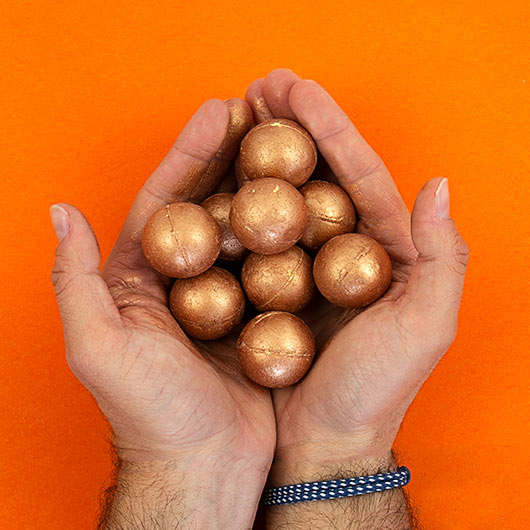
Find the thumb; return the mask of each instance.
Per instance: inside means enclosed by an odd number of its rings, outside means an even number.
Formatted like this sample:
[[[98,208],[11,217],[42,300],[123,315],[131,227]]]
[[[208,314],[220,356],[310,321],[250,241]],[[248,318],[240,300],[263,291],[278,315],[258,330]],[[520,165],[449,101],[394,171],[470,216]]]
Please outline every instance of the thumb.
[[[418,253],[418,259],[413,269],[406,289],[405,298],[413,314],[425,329],[433,332],[433,338],[438,337],[439,349],[446,350],[454,339],[456,332],[459,306],[463,288],[465,273],[469,255],[469,248],[458,231],[455,222],[450,218],[448,181],[445,177],[429,180],[418,195],[412,214],[411,224],[413,241]]]
[[[118,326],[121,321],[120,316],[106,285],[99,272],[100,254],[96,238],[88,222],[80,211],[71,205],[57,204],[50,207],[50,215],[54,229],[59,241],[56,251],[56,257],[51,276],[55,291],[63,326],[68,361],[75,372],[76,356],[83,355],[94,348],[93,344],[89,346],[88,341],[93,341],[97,333],[110,326]]]

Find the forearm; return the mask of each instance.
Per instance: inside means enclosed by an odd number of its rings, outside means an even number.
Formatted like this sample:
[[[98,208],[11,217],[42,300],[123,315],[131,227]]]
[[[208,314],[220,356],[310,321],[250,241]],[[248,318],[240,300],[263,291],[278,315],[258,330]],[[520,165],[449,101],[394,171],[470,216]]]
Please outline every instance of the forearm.
[[[411,530],[415,528],[412,515],[402,487],[391,490],[333,500],[313,501],[267,508],[265,517],[267,529],[326,529],[333,528],[339,530]],[[395,471],[398,465],[390,452],[385,456],[355,460],[333,461],[332,459],[316,460],[301,458],[298,464],[291,465],[288,461],[276,461],[272,468],[270,485],[275,486],[319,480],[330,480],[336,478],[346,478]]]
[[[249,461],[220,461],[216,458],[194,458],[176,461],[135,463],[120,462],[114,483],[106,492],[103,501],[101,519],[98,526],[99,530],[168,529],[226,529],[248,529],[252,527],[260,495],[267,476],[267,466]]]

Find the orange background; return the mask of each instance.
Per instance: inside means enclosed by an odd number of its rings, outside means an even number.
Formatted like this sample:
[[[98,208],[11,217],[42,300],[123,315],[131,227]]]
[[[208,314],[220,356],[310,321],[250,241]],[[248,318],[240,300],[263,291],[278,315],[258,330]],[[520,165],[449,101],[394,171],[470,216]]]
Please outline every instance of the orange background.
[[[410,409],[395,447],[414,475],[409,489],[425,529],[519,529],[528,526],[530,449],[529,283],[530,71],[530,3],[524,1],[306,1],[228,2],[80,1],[4,2],[0,8],[0,103],[1,229],[3,245],[1,322],[0,527],[12,530],[34,528],[57,529],[92,528],[100,489],[109,476],[108,429],[92,398],[70,373],[64,359],[61,327],[49,278],[55,243],[47,211],[52,202],[68,201],[81,208],[93,224],[106,257],[135,194],[193,112],[205,98],[243,96],[248,83],[281,65],[322,83],[342,105],[389,166],[410,207],[423,182],[433,176],[449,176],[453,213],[472,251],[458,337]]]

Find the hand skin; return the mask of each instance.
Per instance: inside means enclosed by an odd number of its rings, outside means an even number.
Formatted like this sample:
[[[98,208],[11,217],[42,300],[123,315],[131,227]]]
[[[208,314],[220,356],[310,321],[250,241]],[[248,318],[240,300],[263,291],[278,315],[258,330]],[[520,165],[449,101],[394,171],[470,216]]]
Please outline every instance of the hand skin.
[[[379,240],[393,260],[394,281],[384,298],[363,311],[343,311],[319,299],[302,315],[311,325],[321,351],[311,371],[298,385],[271,393],[252,384],[237,369],[233,337],[211,343],[190,342],[166,310],[168,281],[151,270],[140,249],[141,229],[151,213],[167,202],[185,199],[224,141],[228,117],[221,101],[207,101],[190,122],[169,154],[140,192],[114,249],[100,274],[97,242],[81,212],[65,203],[52,208],[52,218],[60,241],[53,277],[63,322],[68,363],[79,379],[91,391],[113,427],[120,464],[117,482],[100,528],[197,528],[250,528],[276,443],[275,459],[269,477],[269,486],[378,472],[396,468],[390,448],[406,410],[425,379],[454,339],[468,251],[449,215],[449,197],[446,179],[432,179],[420,192],[411,218],[388,172],[345,115],[321,87],[286,70],[277,70],[250,86],[246,96],[257,122],[272,116],[296,119],[311,132],[327,162],[355,203],[359,216],[358,230]],[[396,490],[354,498],[279,507],[267,510],[265,523],[272,528],[412,528],[403,492]],[[228,503],[237,495],[237,508]]]
[[[184,129],[169,153],[138,194],[111,255],[100,273],[100,255],[96,238],[84,216],[73,206],[62,204],[51,207],[52,222],[59,240],[52,276],[64,330],[67,361],[73,372],[92,394],[112,426],[119,467],[116,486],[111,490],[100,528],[251,528],[271,463],[275,444],[274,414],[269,391],[250,382],[238,369],[234,336],[218,341],[202,342],[189,340],[176,323],[167,307],[169,280],[156,273],[148,264],[141,250],[141,230],[151,214],[167,203],[187,199],[205,171],[219,168],[219,161],[235,148],[239,140],[229,133],[229,112],[226,102],[211,100],[203,104]]]
[[[411,217],[384,163],[361,136],[347,116],[318,83],[302,79],[289,70],[276,70],[250,85],[246,97],[257,122],[273,117],[295,119],[310,132],[338,181],[350,195],[356,207],[359,219],[356,231],[375,238],[385,247],[393,262],[393,281],[383,298],[362,311],[342,310],[320,299],[306,309],[302,315],[311,326],[316,337],[319,354],[309,374],[296,385],[272,392],[276,418],[277,438],[275,457],[269,479],[269,487],[337,477],[349,477],[395,469],[391,447],[404,415],[422,384],[453,341],[456,333],[459,307],[469,251],[449,213],[448,179],[436,178],[428,181],[419,193]],[[267,528],[302,528],[409,529],[414,524],[407,513],[406,498],[401,490],[331,501],[318,501],[271,508],[266,511]]]

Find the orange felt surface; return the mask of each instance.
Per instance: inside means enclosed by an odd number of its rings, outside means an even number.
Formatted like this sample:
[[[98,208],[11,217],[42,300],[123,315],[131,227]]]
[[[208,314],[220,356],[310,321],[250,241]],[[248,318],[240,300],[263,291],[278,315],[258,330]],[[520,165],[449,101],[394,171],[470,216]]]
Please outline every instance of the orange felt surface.
[[[70,373],[64,359],[61,327],[49,278],[55,242],[48,217],[48,206],[55,201],[68,201],[82,208],[97,232],[104,257],[108,254],[131,202],[142,182],[162,157],[189,116],[205,98],[242,96],[248,83],[277,66],[286,66],[325,85],[387,162],[409,206],[426,178],[449,176],[453,213],[472,251],[462,309],[460,335],[410,408],[396,446],[414,476],[409,488],[425,528],[441,530],[521,529],[528,525],[530,487],[524,478],[530,465],[530,397],[528,261],[530,234],[530,5],[527,0],[390,2],[386,0],[227,2],[72,1],[20,2],[3,0],[0,10],[0,97],[1,231],[4,256],[1,279],[1,318],[0,527],[12,530],[92,528],[99,491],[109,474],[108,429],[92,398]]]

